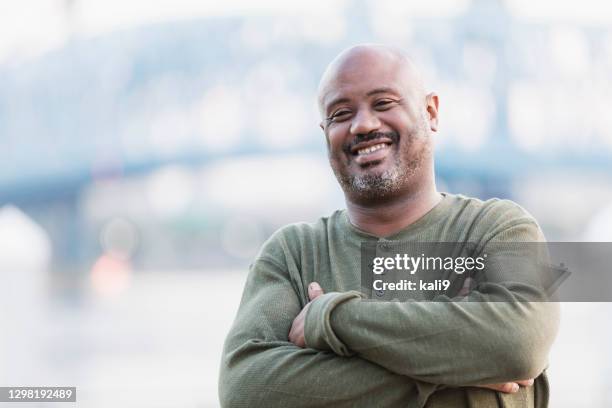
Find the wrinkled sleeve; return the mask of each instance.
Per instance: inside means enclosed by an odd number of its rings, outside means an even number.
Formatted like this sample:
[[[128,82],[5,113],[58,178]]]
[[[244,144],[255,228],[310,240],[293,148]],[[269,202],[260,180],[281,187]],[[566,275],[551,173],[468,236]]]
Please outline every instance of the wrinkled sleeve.
[[[365,360],[357,356],[348,357],[340,356],[332,352],[298,347],[288,341],[288,334],[293,320],[303,307],[285,268],[273,260],[259,258],[251,266],[237,315],[224,344],[219,381],[219,394],[222,407],[370,407],[374,406],[397,407],[422,406],[424,401],[435,389],[435,385],[424,383],[393,373],[377,364]]]

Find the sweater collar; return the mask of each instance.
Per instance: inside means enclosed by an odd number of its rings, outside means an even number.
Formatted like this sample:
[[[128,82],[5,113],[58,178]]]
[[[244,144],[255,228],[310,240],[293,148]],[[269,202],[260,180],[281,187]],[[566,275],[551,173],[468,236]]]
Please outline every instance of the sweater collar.
[[[401,230],[387,237],[378,237],[360,229],[351,223],[346,209],[342,210],[340,216],[340,221],[343,227],[350,232],[350,236],[360,241],[367,240],[390,241],[398,241],[407,240],[417,235],[441,220],[443,215],[456,199],[455,195],[444,192],[442,192],[442,199],[430,210],[421,217]]]

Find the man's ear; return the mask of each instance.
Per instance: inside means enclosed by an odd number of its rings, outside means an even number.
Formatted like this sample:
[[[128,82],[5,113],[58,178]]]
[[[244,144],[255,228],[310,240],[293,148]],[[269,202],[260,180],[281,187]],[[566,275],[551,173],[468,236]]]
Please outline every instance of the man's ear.
[[[438,95],[431,91],[426,97],[428,117],[430,125],[430,129],[435,132],[438,128],[438,108],[439,104]]]

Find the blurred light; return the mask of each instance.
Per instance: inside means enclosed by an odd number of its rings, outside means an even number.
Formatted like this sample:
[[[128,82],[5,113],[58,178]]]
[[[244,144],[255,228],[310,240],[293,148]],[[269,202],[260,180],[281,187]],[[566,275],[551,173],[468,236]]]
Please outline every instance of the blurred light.
[[[115,179],[99,180],[87,186],[83,191],[80,197],[79,206],[85,218],[96,223],[104,222],[110,218],[128,216],[132,219],[150,218],[151,214],[151,210],[147,204],[147,185],[141,178],[135,177],[125,177],[127,178]]]
[[[258,156],[229,160],[212,165],[204,173],[206,188],[209,202],[226,211],[234,211],[246,214],[259,213],[273,216],[284,211],[300,211],[304,214],[313,214],[319,217],[321,209],[325,207],[332,191],[337,188],[334,177],[327,162],[315,156],[301,155],[284,155],[282,156]]]
[[[151,146],[150,147],[152,141],[150,134],[151,121],[138,113],[134,112],[130,118],[126,122],[119,133],[122,152],[126,159],[136,161],[141,160],[146,157],[150,156]]]
[[[297,60],[289,59],[278,60],[267,60],[250,69],[244,82],[244,99],[251,114],[250,118],[262,145],[274,149],[280,149],[297,146],[304,142],[309,135],[318,131],[317,123],[318,123],[317,113],[313,106],[314,96],[314,89],[308,89],[313,93],[294,93],[295,84],[304,82],[305,73]]]
[[[414,63],[422,74],[422,78],[426,89],[431,90],[438,90],[436,89],[430,89],[433,83],[437,85],[440,81],[440,74],[439,72],[442,67],[434,56],[432,50],[422,43],[415,43],[409,47],[410,55]]]
[[[39,373],[41,369],[41,357],[42,348],[38,339],[44,336],[44,328],[47,323],[47,285],[49,281],[48,271],[52,252],[51,241],[45,230],[19,209],[11,205],[0,207],[0,324],[4,329],[4,335],[0,336],[0,383],[26,383],[25,379],[31,378],[33,372]]]
[[[108,254],[104,254],[96,261],[91,270],[90,276],[93,289],[97,294],[110,297],[118,295],[129,287],[131,279],[131,271],[129,263],[123,259],[117,258]]]
[[[254,218],[242,217],[233,217],[228,220],[224,226],[221,233],[221,244],[225,251],[232,256],[243,259],[253,259],[260,247],[264,238],[262,230]]]
[[[119,154],[107,153],[106,154],[97,152],[96,156],[92,160],[90,167],[91,175],[94,180],[101,180],[109,178],[119,178],[123,176],[123,166],[124,164]]]
[[[112,103],[120,102],[127,114],[123,114],[119,132],[120,143],[123,153],[128,159],[135,160],[147,159],[152,155],[162,158],[170,157],[191,147],[193,140],[193,122],[190,109],[186,107],[185,95],[186,89],[193,85],[193,81],[180,73],[170,72],[156,75],[136,89],[124,95],[115,95]],[[150,65],[155,66],[155,62]]]
[[[123,218],[113,218],[103,226],[100,235],[100,242],[104,252],[111,254],[113,257],[125,260],[129,260],[139,243],[139,237],[138,232],[134,224],[128,220]]]
[[[437,18],[449,18],[458,16],[466,12],[472,1],[470,0],[432,0],[428,1],[408,0],[403,1],[387,0],[368,0],[367,3],[368,12],[372,14],[375,21],[379,21],[378,26],[387,17],[390,25],[394,22],[398,23],[402,20],[405,25],[411,18],[422,18],[426,17]]]
[[[514,182],[512,197],[534,215],[540,224],[555,229],[555,233],[562,240],[574,241],[580,238],[580,233],[585,230],[585,225],[593,218],[593,214],[601,209],[601,203],[607,203],[612,202],[612,191],[610,187],[610,178],[600,174],[584,173],[574,170],[556,169],[534,173]]]
[[[592,112],[593,118],[593,124],[598,140],[603,148],[612,153],[612,115],[610,115],[610,107],[612,107],[612,86],[608,83],[601,87],[599,95],[594,95]]]
[[[606,206],[600,209],[588,222],[583,235],[583,240],[590,242],[612,242],[612,202]]]
[[[476,82],[482,85],[488,85],[493,83],[494,81],[497,68],[497,57],[493,49],[489,46],[472,42],[467,42],[463,49],[463,67],[469,80]]]
[[[385,43],[400,46],[405,46],[410,39],[415,29],[414,25],[410,24],[410,20],[413,16],[401,9],[405,2],[389,1],[373,1],[369,4],[371,12],[370,16],[373,33]]]
[[[538,84],[524,83],[519,82],[510,87],[508,101],[508,117],[510,132],[511,136],[519,147],[527,151],[536,151],[544,143],[547,131],[547,119],[542,117],[546,114],[548,97]]]
[[[606,68],[606,72],[609,72],[612,68],[612,31],[608,31],[605,35],[602,45],[602,59]]]
[[[13,273],[17,273],[43,271],[47,269],[51,259],[51,242],[45,230],[19,209],[13,206],[0,207],[0,271],[5,271]]]
[[[247,72],[244,84],[245,99],[250,107],[259,107],[261,103],[261,99],[268,95],[283,94],[288,93],[290,89],[294,88],[296,83],[302,82],[305,78],[305,72],[297,59],[284,58],[279,60],[275,59],[265,60],[251,67]]]
[[[193,139],[192,122],[186,111],[174,106],[162,110],[153,116],[151,125],[149,138],[156,155],[160,157],[173,157],[180,153],[188,151],[193,143]]]
[[[592,60],[589,50],[589,45],[586,36],[581,30],[574,28],[561,26],[553,28],[550,33],[550,49],[555,63],[552,64],[564,74],[570,76],[581,78],[588,74],[589,69],[589,65]]]
[[[191,19],[199,17],[210,17],[256,15],[299,15],[316,11],[317,15],[323,16],[336,11],[344,6],[345,1],[313,0],[306,2],[288,2],[280,0],[260,0],[256,2],[248,0],[226,0],[221,2],[210,0],[132,0],[128,1],[118,0],[80,0],[77,4],[76,11],[76,17],[78,21],[78,30],[83,33],[94,34],[163,21],[183,19]]]
[[[456,18],[465,13],[471,5],[472,0],[436,0],[427,2],[412,0],[403,1],[389,0],[366,0],[365,4],[367,8],[371,23],[373,33],[379,41],[389,44],[407,48],[415,55],[414,50],[418,45],[413,38],[420,33],[420,24],[422,19],[449,19]],[[436,35],[442,38],[450,38],[452,32],[439,26],[436,29]],[[423,62],[420,58],[415,58],[416,61]]]
[[[262,19],[247,19],[241,26],[239,34],[239,43],[237,44],[240,50],[244,49],[248,51],[259,51],[267,49],[271,47],[279,34],[283,31],[284,27],[280,21],[273,24],[266,20]]]
[[[239,90],[225,86],[217,86],[206,93],[198,105],[197,103],[193,113],[195,119],[199,124],[199,130],[201,133],[201,140],[206,150],[213,152],[227,151],[233,148],[240,141],[240,134],[243,128],[246,111],[243,106],[243,98]],[[172,137],[170,133],[167,137]]]
[[[308,12],[303,14],[301,18],[296,22],[298,31],[302,40],[326,46],[332,43],[338,42],[344,38],[346,34],[348,25],[343,8],[336,7],[324,14],[319,10],[315,8],[311,8]],[[343,5],[347,3],[345,0],[337,3]]]
[[[24,0],[22,1],[0,1],[0,63],[11,60],[19,61],[62,46],[66,43],[70,34],[83,35],[98,35],[113,31],[129,29],[139,26],[167,21],[208,17],[251,16],[276,16],[295,17],[292,33],[298,32],[301,39],[324,43],[340,40],[346,30],[342,18],[342,13],[348,2],[344,0],[312,0],[308,2],[288,2],[280,0],[261,0],[254,2],[247,0],[228,0],[221,2],[209,0],[104,0]]]
[[[192,173],[186,169],[179,166],[166,166],[152,173],[147,184],[147,196],[152,209],[158,215],[164,217],[170,217],[178,215],[185,211],[194,200],[195,181]]]
[[[346,35],[347,23],[344,10],[349,1],[341,0],[325,4],[329,9],[324,12],[319,8],[315,8],[281,18],[267,19],[247,18],[242,25],[238,41],[235,45],[240,52],[261,52],[279,45],[292,44],[296,42],[311,43],[319,45],[327,45],[341,40]]]
[[[609,354],[609,345],[612,341],[612,332],[607,324],[602,330],[600,322],[609,321],[612,310],[612,304],[600,302],[560,302],[560,324],[559,331],[549,354],[550,367],[547,372],[551,386],[554,384],[555,391],[551,392],[550,407],[561,408],[590,407],[610,407],[612,402],[609,398],[610,382],[610,354],[602,355],[602,350]],[[596,375],[588,375],[586,381],[576,381],[576,372],[596,373]],[[577,270],[578,275],[583,271]],[[564,391],[571,387],[571,391]]]
[[[68,31],[65,13],[69,13],[64,0],[21,0],[19,1],[0,1],[0,63],[8,61],[18,62],[24,59],[29,58],[61,46],[66,42]]]
[[[505,0],[508,9],[515,17],[523,19],[530,19],[542,21],[561,20],[569,22],[592,23],[604,23],[612,21],[612,3],[605,0],[581,0],[580,2],[572,1],[542,0],[535,1],[531,0]]]
[[[437,137],[441,146],[452,144],[466,151],[478,151],[486,141],[493,124],[496,109],[494,96],[490,90],[473,86],[463,86],[447,83],[441,87],[439,94],[440,100],[440,127],[442,136]]]
[[[612,123],[606,111],[612,100],[607,93],[609,88],[598,83],[579,83],[566,81],[563,87],[559,87],[558,80],[549,83],[527,82],[516,82],[510,86],[508,101],[508,113],[510,134],[520,148],[529,151],[536,152],[545,146],[548,152],[559,151],[591,152],[597,149],[610,149],[612,133],[608,126]]]
[[[312,104],[301,98],[289,94],[280,93],[262,95],[262,102],[257,117],[257,126],[259,135],[259,139],[265,147],[273,149],[281,149],[297,146],[305,140],[309,134],[313,134],[317,131],[316,121],[309,121],[312,117]],[[307,132],[309,128],[312,129],[312,133]]]

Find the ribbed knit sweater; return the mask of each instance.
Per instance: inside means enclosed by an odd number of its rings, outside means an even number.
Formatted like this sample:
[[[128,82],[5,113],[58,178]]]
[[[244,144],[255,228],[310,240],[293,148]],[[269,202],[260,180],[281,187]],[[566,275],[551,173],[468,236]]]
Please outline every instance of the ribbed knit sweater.
[[[292,224],[279,230],[266,242],[250,268],[238,313],[224,345],[219,382],[220,402],[226,407],[547,407],[549,395],[548,383],[544,371],[548,364],[547,355],[558,328],[558,305],[550,302],[515,302],[521,295],[520,288],[500,282],[490,293],[477,294],[500,302],[365,302],[361,290],[360,248],[363,241],[442,242],[468,242],[476,244],[476,251],[481,253],[494,243],[543,241],[543,235],[535,220],[523,209],[511,201],[494,199],[485,201],[445,193],[439,204],[418,220],[392,236],[380,238],[362,231],[351,224],[345,210],[338,211],[313,223]],[[288,341],[288,333],[295,317],[308,302],[308,284],[317,281],[326,293],[312,302],[306,317],[305,328],[306,348],[300,348]],[[506,394],[475,386],[534,378],[536,383],[513,394]]]

